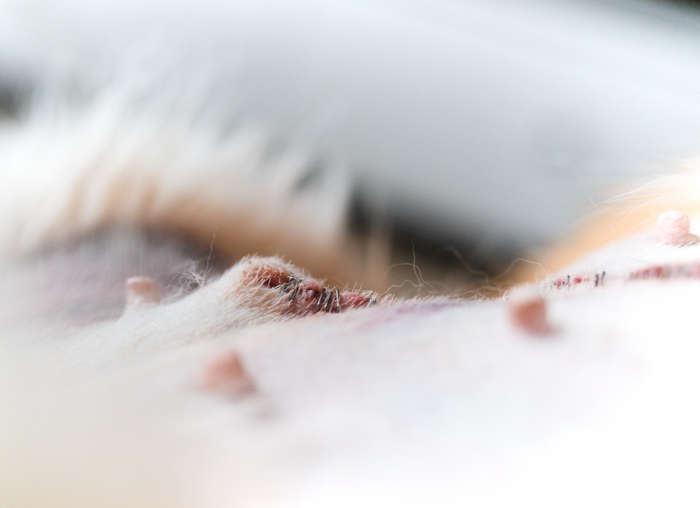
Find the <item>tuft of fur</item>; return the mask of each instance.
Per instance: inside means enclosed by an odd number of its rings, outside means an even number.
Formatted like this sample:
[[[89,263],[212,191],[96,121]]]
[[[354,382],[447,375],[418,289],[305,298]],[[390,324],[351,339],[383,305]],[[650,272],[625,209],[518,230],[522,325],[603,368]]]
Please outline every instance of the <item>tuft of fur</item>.
[[[116,90],[103,90],[80,108],[48,107],[39,100],[26,116],[0,128],[0,176],[4,183],[0,201],[0,255],[17,257],[52,244],[114,226],[158,229],[187,236],[215,249],[219,254],[236,259],[252,252],[264,255],[281,254],[327,278],[381,288],[383,273],[365,253],[361,244],[351,237],[345,226],[350,186],[342,172],[329,167],[312,188],[296,189],[311,168],[310,157],[294,147],[277,154],[269,153],[263,132],[245,124],[224,134],[208,125],[193,125],[186,111],[179,115],[165,115],[158,106],[134,105],[140,90],[120,83]],[[172,100],[172,107],[178,108],[178,100]]]

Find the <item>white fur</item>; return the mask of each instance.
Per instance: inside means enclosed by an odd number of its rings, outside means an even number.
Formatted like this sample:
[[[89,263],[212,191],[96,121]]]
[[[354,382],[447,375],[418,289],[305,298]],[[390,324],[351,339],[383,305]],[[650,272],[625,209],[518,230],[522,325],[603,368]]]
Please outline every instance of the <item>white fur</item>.
[[[113,224],[162,226],[186,231],[235,255],[281,251],[309,270],[336,273],[345,281],[361,280],[362,262],[349,255],[342,224],[347,188],[343,176],[331,177],[316,192],[291,199],[290,190],[303,172],[305,158],[293,153],[267,160],[265,136],[248,124],[223,135],[195,122],[205,87],[188,89],[187,100],[156,94],[141,103],[142,84],[126,80],[92,94],[86,108],[72,109],[41,93],[27,116],[0,130],[1,199],[0,246],[7,275],[1,288],[0,396],[0,507],[106,506],[216,508],[224,506],[511,506],[516,503],[557,506],[697,502],[694,475],[699,417],[695,402],[699,376],[696,308],[700,290],[693,281],[655,281],[614,284],[598,290],[547,291],[554,335],[536,340],[511,327],[503,301],[404,301],[333,315],[317,315],[294,319],[280,315],[278,295],[239,292],[240,264],[209,285],[180,300],[127,313],[119,319],[80,327],[44,322],[35,309],[38,296],[15,268],[17,260],[38,247]],[[643,235],[617,243],[582,260],[569,270],[623,272],[651,263],[697,259],[700,247],[674,249]],[[203,367],[220,353],[237,350],[259,391],[238,402],[200,389]],[[697,172],[670,189],[696,198]]]

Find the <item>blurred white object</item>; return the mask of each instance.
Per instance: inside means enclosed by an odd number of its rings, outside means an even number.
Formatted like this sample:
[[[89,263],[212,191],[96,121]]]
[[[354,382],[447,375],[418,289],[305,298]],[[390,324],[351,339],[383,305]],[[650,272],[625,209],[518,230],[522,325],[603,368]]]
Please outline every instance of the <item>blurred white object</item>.
[[[209,121],[223,128],[242,121],[259,125],[269,139],[308,148],[341,163],[358,177],[371,205],[448,236],[481,235],[485,244],[509,242],[529,248],[552,237],[615,184],[668,169],[674,160],[700,153],[700,14],[687,8],[639,1],[384,1],[274,1],[240,0],[236,2],[129,2],[117,4],[83,1],[45,2],[5,2],[0,11],[0,71],[11,68],[32,78],[40,90],[113,89],[123,81],[156,80],[150,94],[172,96],[168,115],[181,110],[198,122]]]

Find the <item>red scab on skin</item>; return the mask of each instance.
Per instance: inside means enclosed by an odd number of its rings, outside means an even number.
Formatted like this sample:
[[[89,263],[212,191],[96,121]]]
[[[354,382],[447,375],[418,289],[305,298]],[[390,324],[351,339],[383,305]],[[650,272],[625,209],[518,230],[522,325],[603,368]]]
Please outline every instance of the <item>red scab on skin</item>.
[[[270,265],[262,264],[264,265],[255,265],[246,270],[243,274],[243,283],[250,284],[261,285],[268,288],[276,288],[282,286],[290,281],[290,275],[288,271],[282,268]]]
[[[511,321],[516,327],[533,335],[543,335],[551,332],[551,328],[547,319],[546,302],[542,297],[533,297],[528,299],[512,301],[509,304],[509,313]]]
[[[370,306],[375,302],[376,298],[371,294],[349,291],[345,291],[340,294],[340,301],[343,309],[352,308],[362,308]]]
[[[629,276],[630,279],[642,279],[659,278],[663,278],[667,273],[666,268],[660,265],[656,265],[642,269],[632,272]]]
[[[551,282],[551,286],[556,289],[569,288],[572,286],[587,286],[592,284],[595,287],[602,286],[606,279],[606,272],[602,271],[593,275],[586,275],[572,276],[568,275],[565,277],[561,277],[556,279]]]
[[[323,292],[324,287],[319,282],[308,280],[300,283],[298,292],[296,298],[296,304],[305,309],[309,308],[310,309],[316,305]]]
[[[700,278],[700,263],[696,262],[675,264],[663,265],[654,265],[633,271],[628,276],[628,280],[663,279],[696,279]]]
[[[236,352],[231,351],[221,355],[206,366],[201,384],[202,388],[207,390],[225,394],[234,397],[239,397],[251,394],[256,391],[255,385],[252,379],[246,370],[239,356]]]
[[[297,308],[302,311],[311,312],[323,311],[329,313],[338,313],[353,308],[362,308],[370,306],[376,303],[376,297],[371,293],[362,293],[354,291],[341,291],[335,288],[325,287],[314,281],[304,281],[300,286],[297,297]]]
[[[286,307],[280,312],[302,316],[319,312],[328,313],[339,313],[351,308],[359,308],[371,306],[376,302],[376,296],[370,293],[363,293],[352,291],[341,291],[337,288],[325,286],[321,283],[313,279],[295,274],[282,267],[267,263],[259,263],[246,267],[242,275],[242,287],[257,288],[261,287],[278,290],[281,294],[288,296]]]

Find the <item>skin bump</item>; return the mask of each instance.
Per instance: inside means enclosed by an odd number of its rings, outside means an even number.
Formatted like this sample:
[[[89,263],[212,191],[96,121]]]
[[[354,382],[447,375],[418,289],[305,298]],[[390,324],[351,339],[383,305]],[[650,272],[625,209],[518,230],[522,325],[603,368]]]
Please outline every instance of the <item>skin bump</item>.
[[[217,357],[206,366],[203,375],[201,385],[203,389],[210,391],[224,394],[233,397],[239,397],[252,394],[256,391],[255,384],[251,377],[246,370],[240,357],[235,351],[229,351]]]

